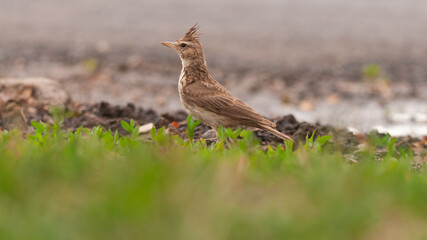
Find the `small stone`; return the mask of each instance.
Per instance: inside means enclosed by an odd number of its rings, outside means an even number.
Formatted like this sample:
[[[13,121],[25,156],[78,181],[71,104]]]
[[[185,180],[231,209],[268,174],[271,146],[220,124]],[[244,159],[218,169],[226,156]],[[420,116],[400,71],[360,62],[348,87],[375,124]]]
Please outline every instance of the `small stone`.
[[[140,67],[142,65],[143,61],[141,57],[137,55],[132,55],[134,56],[130,56],[127,60],[127,66],[132,69]]]
[[[139,133],[142,134],[149,133],[154,126],[154,124],[152,123],[148,123],[144,125],[139,127]]]
[[[280,98],[282,103],[287,105],[292,103],[292,99],[286,94],[282,94]]]
[[[34,98],[38,104],[39,103],[43,105],[49,105],[62,106],[70,101],[70,97],[68,93],[64,90],[61,84],[54,80],[45,78],[15,78],[17,79],[9,78],[0,79],[0,89],[3,89],[0,92],[0,99],[5,102],[9,100],[18,100],[22,99],[28,101]]]
[[[333,104],[337,103],[340,99],[338,94],[334,93],[333,93],[329,95],[328,94],[327,101],[328,103]]]
[[[23,90],[19,93],[19,97],[22,99],[30,99],[32,97],[33,93],[34,90],[32,86],[25,86]]]
[[[37,109],[34,107],[31,106],[27,108],[27,113],[31,115],[33,115],[37,114]]]
[[[418,112],[419,113],[415,113],[413,119],[414,117],[415,122],[423,123],[427,123],[427,115],[426,113]]]
[[[304,100],[299,103],[299,109],[303,111],[310,111],[314,109],[314,105],[313,101],[305,100]]]
[[[111,49],[110,43],[108,41],[104,40],[101,40],[96,43],[96,50],[100,53],[104,53],[102,54],[109,53]]]
[[[164,97],[160,96],[159,95],[156,99],[156,104],[161,107],[165,105],[166,103],[166,99]]]
[[[201,137],[205,139],[212,139],[217,137],[217,134],[215,130],[211,129],[212,130],[209,130],[204,133],[203,133]]]

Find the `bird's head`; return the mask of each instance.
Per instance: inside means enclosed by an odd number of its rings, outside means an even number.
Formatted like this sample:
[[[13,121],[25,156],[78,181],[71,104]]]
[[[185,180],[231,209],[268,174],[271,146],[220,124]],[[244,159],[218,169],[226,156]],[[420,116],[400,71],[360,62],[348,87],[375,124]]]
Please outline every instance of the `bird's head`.
[[[200,34],[197,32],[199,28],[198,23],[188,30],[184,37],[173,42],[162,42],[162,44],[175,50],[178,54],[183,62],[193,61],[194,60],[204,60],[203,48],[199,40]]]

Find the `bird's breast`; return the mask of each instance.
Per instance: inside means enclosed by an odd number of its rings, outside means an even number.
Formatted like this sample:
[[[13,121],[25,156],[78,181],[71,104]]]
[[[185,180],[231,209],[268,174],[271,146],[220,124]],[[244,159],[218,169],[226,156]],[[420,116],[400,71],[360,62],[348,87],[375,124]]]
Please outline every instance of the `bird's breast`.
[[[187,102],[184,95],[184,87],[186,83],[186,78],[184,76],[183,72],[182,72],[179,79],[178,84],[178,90],[181,103],[184,107],[186,111],[190,114],[192,113],[191,108],[191,107]]]

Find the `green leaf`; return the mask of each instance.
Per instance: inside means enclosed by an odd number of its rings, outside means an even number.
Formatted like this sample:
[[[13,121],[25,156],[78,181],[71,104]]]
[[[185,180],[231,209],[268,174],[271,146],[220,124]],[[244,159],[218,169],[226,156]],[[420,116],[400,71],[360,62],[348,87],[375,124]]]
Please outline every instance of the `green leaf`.
[[[388,145],[387,144],[387,149],[389,154],[393,154],[395,151],[395,144],[397,140],[398,139],[394,137],[390,139]]]
[[[117,128],[114,134],[114,139],[113,143],[116,144],[118,143],[119,138],[119,134]]]
[[[33,127],[35,128],[36,132],[38,132],[43,133],[45,129],[45,125],[41,123],[34,121],[31,122]]]
[[[151,138],[153,140],[154,140],[157,134],[156,128],[153,126],[150,132]]]
[[[286,140],[284,141],[286,152],[291,152],[292,154],[293,150],[293,141],[291,140]]]
[[[316,141],[316,143],[320,146],[322,146],[328,142],[328,140],[332,138],[331,136],[325,135],[327,136],[322,136],[317,138]]]
[[[313,141],[316,130],[316,128],[309,139],[308,134],[307,132],[306,141],[304,147],[304,148],[308,150],[309,149],[313,147]]]
[[[190,114],[187,119],[187,128],[186,132],[189,139],[192,140],[193,140],[194,135],[194,131],[197,126],[200,125],[201,122],[199,118],[197,121],[194,121],[193,116],[194,115]]]
[[[193,121],[194,121],[192,117],[194,115],[190,114],[187,118],[187,126],[190,127],[191,126]]]
[[[128,125],[130,124],[125,121],[123,120],[122,119],[121,124],[122,128],[128,132],[128,133],[132,134],[133,130],[133,126],[132,128],[131,125]]]
[[[369,78],[377,78],[380,74],[380,69],[379,65],[375,64],[372,64],[364,66],[362,70],[364,77]]]
[[[138,137],[139,135],[139,129],[137,126],[133,128],[132,137],[134,139]]]
[[[98,67],[98,61],[94,58],[90,58],[86,59],[83,63],[84,67],[88,70],[91,71],[95,71]]]
[[[222,125],[219,125],[218,129],[217,133],[218,131],[218,138],[223,139],[224,137],[224,129]]]

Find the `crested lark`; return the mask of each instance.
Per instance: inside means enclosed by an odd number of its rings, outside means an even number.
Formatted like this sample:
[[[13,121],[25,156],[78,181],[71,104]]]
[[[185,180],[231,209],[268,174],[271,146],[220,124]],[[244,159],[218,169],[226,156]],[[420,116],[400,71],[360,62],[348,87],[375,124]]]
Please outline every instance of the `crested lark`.
[[[265,130],[284,140],[288,139],[292,140],[289,136],[276,130],[275,124],[259,115],[251,108],[243,102],[234,96],[223,86],[215,80],[212,77],[208,72],[202,46],[199,40],[198,26],[197,24],[189,29],[185,36],[175,42],[163,42],[162,44],[175,50],[181,59],[182,63],[182,70],[179,79],[178,88],[181,102],[187,111],[197,118],[217,131],[219,125],[226,127],[233,127],[243,125],[254,127]]]

